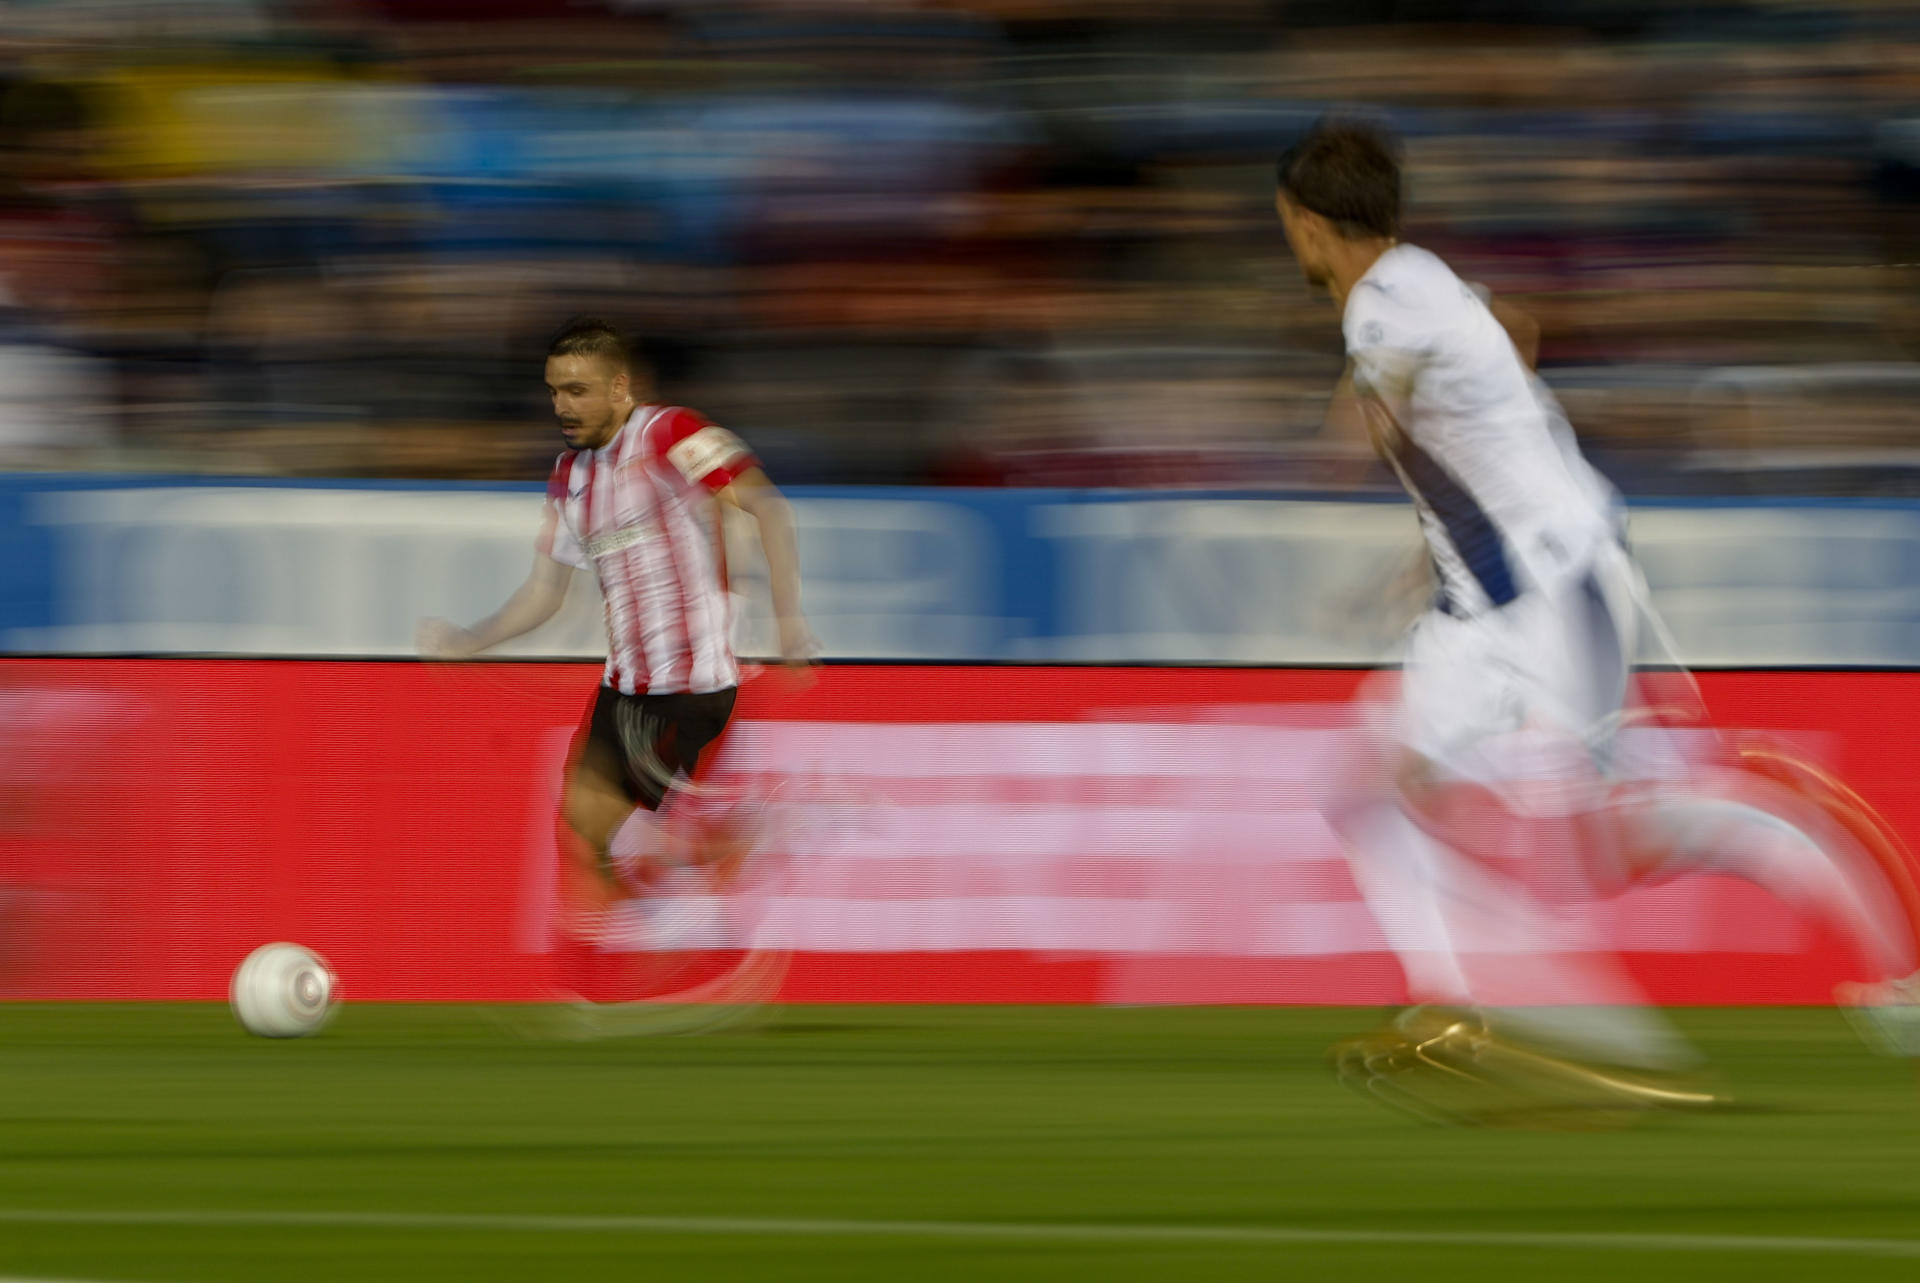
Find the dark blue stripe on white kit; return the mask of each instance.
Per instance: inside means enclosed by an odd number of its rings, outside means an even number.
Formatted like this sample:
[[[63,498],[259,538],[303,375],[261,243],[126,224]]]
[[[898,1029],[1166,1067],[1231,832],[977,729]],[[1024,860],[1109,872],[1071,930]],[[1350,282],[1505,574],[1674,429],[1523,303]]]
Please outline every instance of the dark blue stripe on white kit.
[[[1402,431],[1393,434],[1393,453],[1407,481],[1440,521],[1457,551],[1495,608],[1503,606],[1519,596],[1504,540],[1498,529],[1468,490]]]
[[[1624,702],[1627,687],[1628,671],[1618,626],[1596,575],[1590,570],[1583,578],[1580,588],[1586,611],[1589,670],[1594,684],[1592,717],[1597,720],[1617,712]]]

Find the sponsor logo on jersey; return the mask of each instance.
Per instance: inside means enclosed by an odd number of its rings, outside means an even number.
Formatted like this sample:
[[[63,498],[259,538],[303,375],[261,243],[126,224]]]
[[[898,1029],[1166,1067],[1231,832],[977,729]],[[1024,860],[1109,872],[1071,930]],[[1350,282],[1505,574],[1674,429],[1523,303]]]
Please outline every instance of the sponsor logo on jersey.
[[[639,523],[587,539],[582,545],[589,558],[597,559],[625,549],[646,540],[657,537],[657,531],[651,523]]]

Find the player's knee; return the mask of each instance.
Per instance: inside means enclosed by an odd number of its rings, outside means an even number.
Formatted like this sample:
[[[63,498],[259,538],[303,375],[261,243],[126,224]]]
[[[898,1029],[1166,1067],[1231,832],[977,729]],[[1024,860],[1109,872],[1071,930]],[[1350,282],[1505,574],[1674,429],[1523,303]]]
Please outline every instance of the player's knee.
[[[561,808],[562,816],[569,829],[584,840],[592,841],[594,835],[590,832],[591,808],[579,787],[570,779],[563,789]]]
[[[568,779],[563,790],[561,809],[564,821],[575,834],[597,850],[603,850],[608,845],[612,829],[617,823],[624,809],[615,798],[592,782],[576,775]]]

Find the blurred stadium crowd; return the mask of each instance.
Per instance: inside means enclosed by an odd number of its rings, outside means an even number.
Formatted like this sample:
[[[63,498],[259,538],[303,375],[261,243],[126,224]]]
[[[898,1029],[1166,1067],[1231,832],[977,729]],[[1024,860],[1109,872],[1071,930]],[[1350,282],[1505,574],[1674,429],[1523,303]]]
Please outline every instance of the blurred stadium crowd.
[[[1301,285],[1271,212],[1273,156],[1327,109],[1373,112],[1406,139],[1414,238],[1532,311],[1542,326],[1541,362],[1599,462],[1634,492],[1920,492],[1920,15],[1904,3],[1615,0],[826,0],[813,4],[631,0],[15,0],[0,10],[0,466],[459,478],[541,477],[554,454],[538,366],[545,337],[570,314],[604,312],[646,335],[671,395],[740,430],[783,481],[1314,487],[1344,462],[1314,436],[1341,359],[1334,316]]]

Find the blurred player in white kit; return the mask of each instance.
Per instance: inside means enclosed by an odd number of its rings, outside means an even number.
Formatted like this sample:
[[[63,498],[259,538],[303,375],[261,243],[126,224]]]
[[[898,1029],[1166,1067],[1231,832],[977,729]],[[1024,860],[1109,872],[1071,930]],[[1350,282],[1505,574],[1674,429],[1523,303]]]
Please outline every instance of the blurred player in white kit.
[[[1609,733],[1628,698],[1646,605],[1639,574],[1624,545],[1624,514],[1613,488],[1582,459],[1564,418],[1489,299],[1429,252],[1399,241],[1401,172],[1390,142],[1366,126],[1324,122],[1279,162],[1276,208],[1309,286],[1327,289],[1340,312],[1349,365],[1329,418],[1360,424],[1413,499],[1438,592],[1407,638],[1402,680],[1377,757],[1350,782],[1328,816],[1349,847],[1355,879],[1402,964],[1415,1006],[1383,1034],[1355,1040],[1336,1053],[1347,1080],[1388,1095],[1399,1071],[1422,1067],[1456,1075],[1522,1079],[1632,1107],[1711,1105],[1715,1098],[1678,1078],[1691,1053],[1645,1006],[1615,959],[1581,938],[1525,887],[1435,836],[1447,793],[1473,787],[1512,796],[1516,743],[1561,772],[1587,773],[1586,798],[1605,798]],[[1740,804],[1675,794],[1611,817],[1613,851],[1588,851],[1586,861],[1656,856],[1674,871],[1707,868],[1749,878],[1848,924],[1883,977],[1867,998],[1896,1005],[1911,996],[1912,945],[1903,919],[1839,872],[1816,844]],[[1483,993],[1528,993],[1525,1011],[1488,1012]]]

